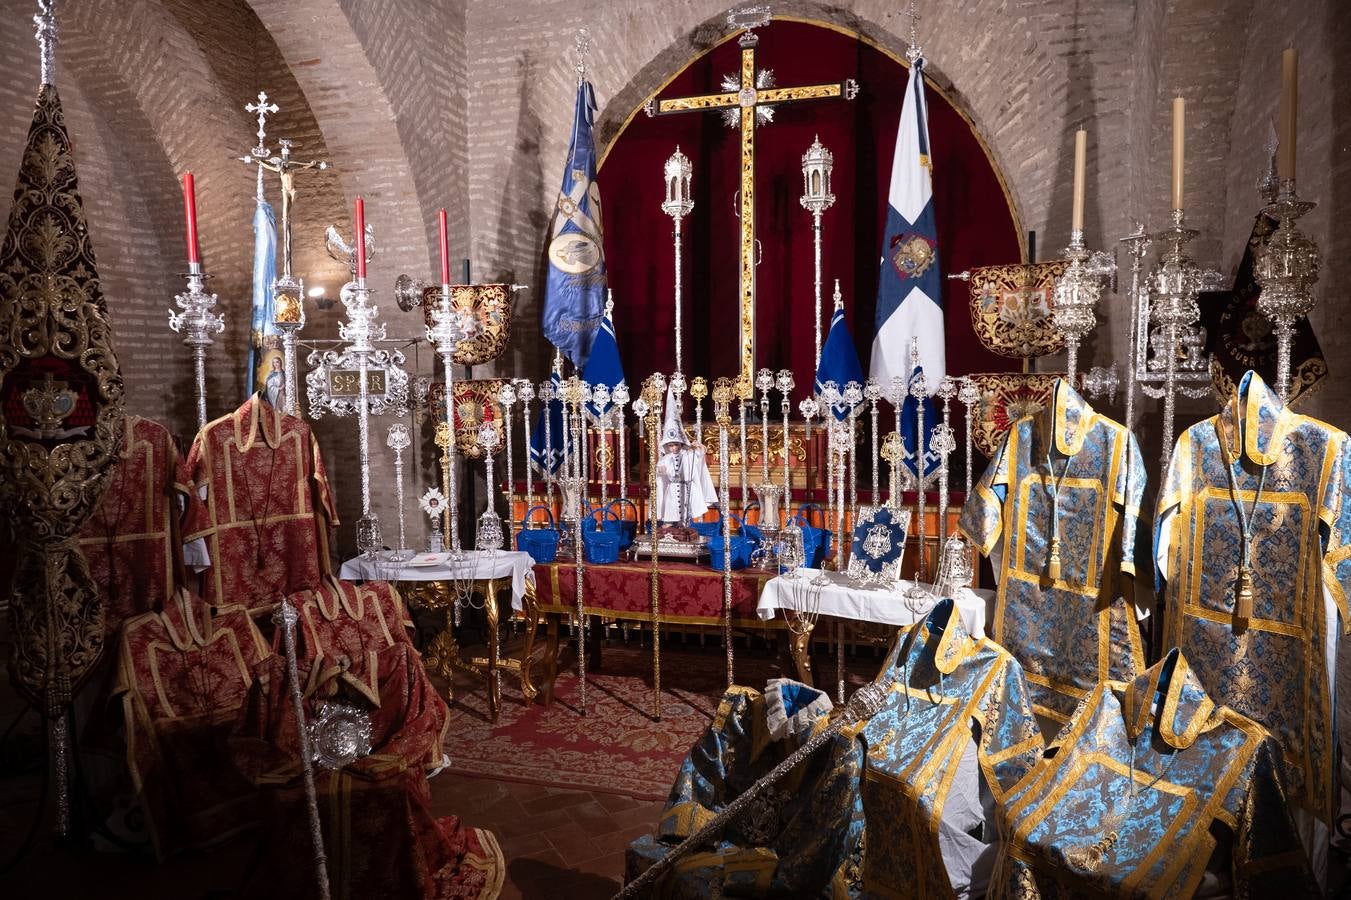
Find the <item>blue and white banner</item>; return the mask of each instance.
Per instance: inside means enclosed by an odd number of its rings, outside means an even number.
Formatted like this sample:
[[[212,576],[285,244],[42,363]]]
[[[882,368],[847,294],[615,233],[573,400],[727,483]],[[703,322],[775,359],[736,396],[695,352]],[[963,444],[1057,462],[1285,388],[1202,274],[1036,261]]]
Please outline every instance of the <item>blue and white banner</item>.
[[[270,204],[265,201],[258,201],[253,222],[255,242],[254,251],[251,320],[247,368],[245,383],[248,393],[254,392],[266,380],[268,373],[259,371],[265,362],[266,338],[281,334],[274,323],[274,304],[273,285],[276,275],[276,247],[277,235],[274,214]]]
[[[593,388],[599,385],[604,385],[612,391],[621,384],[627,386],[618,347],[612,316],[613,305],[607,302],[606,310],[588,360],[581,372],[581,379]],[[589,401],[585,407],[592,420],[597,420],[615,405],[608,401],[602,406]]]
[[[578,86],[571,146],[551,224],[547,256],[548,266],[543,300],[542,333],[580,370],[585,368],[598,332],[605,304],[607,279],[603,251],[600,193],[596,181],[596,160],[592,129],[596,105],[592,84],[584,80]]]
[[[562,387],[562,381],[559,373],[556,369],[550,378],[555,398],[542,407],[531,429],[529,453],[532,468],[542,476],[557,474],[562,464],[569,438],[564,415],[564,404],[559,397]],[[546,414],[548,418],[547,436],[545,420]]]
[[[862,386],[864,380],[861,365],[853,339],[846,323],[842,305],[836,305],[815,377],[814,390],[819,398],[827,382],[833,382],[842,394],[848,382],[855,382]],[[833,405],[832,410],[836,419],[842,421],[848,416],[851,409],[849,404],[840,402]]]
[[[931,392],[946,373],[944,315],[932,187],[930,153],[921,58],[910,69],[890,175],[889,204],[883,242],[870,375],[885,386],[898,376],[908,381],[913,373],[910,357],[912,339],[918,340],[919,360]]]

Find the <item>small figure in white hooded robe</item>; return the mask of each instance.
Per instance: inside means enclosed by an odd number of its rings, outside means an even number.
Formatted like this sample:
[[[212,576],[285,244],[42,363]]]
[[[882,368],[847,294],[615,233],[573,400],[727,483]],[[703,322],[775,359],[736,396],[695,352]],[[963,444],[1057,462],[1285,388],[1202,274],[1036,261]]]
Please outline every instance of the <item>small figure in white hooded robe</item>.
[[[717,504],[717,494],[708,468],[704,447],[690,443],[681,421],[680,410],[673,391],[668,387],[664,420],[661,436],[661,449],[657,467],[658,490],[657,497],[657,518],[660,523],[686,525]]]

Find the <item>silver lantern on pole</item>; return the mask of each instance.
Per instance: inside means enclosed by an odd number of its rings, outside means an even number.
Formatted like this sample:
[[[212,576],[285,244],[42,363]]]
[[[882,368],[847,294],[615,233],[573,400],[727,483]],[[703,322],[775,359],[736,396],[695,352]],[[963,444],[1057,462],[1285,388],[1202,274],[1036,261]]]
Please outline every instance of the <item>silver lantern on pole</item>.
[[[819,141],[819,134],[802,157],[803,191],[800,201],[802,207],[813,215],[814,264],[814,320],[814,366],[819,368],[823,342],[822,327],[822,221],[823,213],[833,205],[836,199],[831,190],[831,178],[833,167],[833,154]]]
[[[691,196],[692,164],[677,146],[675,152],[665,161],[664,168],[665,198],[661,209],[674,220],[674,255],[675,277],[674,283],[675,297],[675,351],[676,373],[683,373],[682,324],[683,307],[682,250],[682,219],[691,213],[694,204]]]

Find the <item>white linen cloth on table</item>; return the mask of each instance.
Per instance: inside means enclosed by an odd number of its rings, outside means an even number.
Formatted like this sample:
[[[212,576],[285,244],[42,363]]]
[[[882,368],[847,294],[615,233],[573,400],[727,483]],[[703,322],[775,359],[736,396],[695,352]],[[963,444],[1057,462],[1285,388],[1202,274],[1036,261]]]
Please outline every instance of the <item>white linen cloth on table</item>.
[[[476,551],[463,551],[461,560],[452,560],[450,552],[418,554],[408,560],[400,562],[389,559],[390,551],[380,551],[373,560],[358,556],[343,562],[338,575],[342,580],[424,581],[485,580],[512,577],[511,609],[521,612],[527,587],[534,584],[533,560],[528,553],[520,551]]]
[[[816,585],[812,583],[822,571],[803,567],[794,578],[777,576],[766,583],[757,602],[757,616],[763,620],[771,620],[780,609],[802,612],[814,612],[831,617],[898,626],[906,626],[921,620],[940,599],[934,594],[923,604],[914,604],[903,595],[916,583],[900,579],[894,586],[858,586],[842,573],[825,571],[826,585]],[[996,592],[985,589],[964,588],[957,591],[953,599],[964,626],[970,635],[978,639],[985,636],[985,625]],[[920,584],[920,588],[931,589],[930,585]]]

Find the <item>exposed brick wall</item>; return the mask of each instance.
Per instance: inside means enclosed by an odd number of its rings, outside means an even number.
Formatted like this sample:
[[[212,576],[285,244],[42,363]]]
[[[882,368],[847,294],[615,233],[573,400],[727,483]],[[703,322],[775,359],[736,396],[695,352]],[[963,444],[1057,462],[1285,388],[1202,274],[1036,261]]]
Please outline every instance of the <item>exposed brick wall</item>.
[[[506,359],[475,372],[544,376],[550,352],[538,333],[542,243],[569,135],[574,82],[570,52],[574,28],[586,24],[594,34],[591,73],[601,105],[598,132],[603,143],[663,80],[722,35],[726,0],[452,0],[84,0],[62,5],[61,83],[100,266],[117,323],[132,408],[187,434],[193,427],[189,356],[164,323],[183,257],[177,175],[189,168],[198,173],[204,253],[230,327],[213,353],[212,415],[239,402],[250,285],[252,182],[248,168],[232,160],[252,144],[254,125],[241,106],[263,87],[283,108],[269,123],[269,139],[293,137],[299,157],[329,159],[332,169],[304,176],[295,222],[295,272],[335,297],[347,274],[323,249],[323,229],[333,222],[350,235],[350,199],[367,196],[379,248],[370,276],[391,336],[417,337],[421,319],[395,310],[389,287],[397,273],[431,276],[435,263],[435,209],[450,208],[452,257],[473,259],[475,277],[529,284],[517,301],[514,338]],[[1265,121],[1274,114],[1279,50],[1290,42],[1302,48],[1301,189],[1321,204],[1304,222],[1324,251],[1314,324],[1327,347],[1351,333],[1344,293],[1351,257],[1351,231],[1331,227],[1351,215],[1351,25],[1338,0],[1307,0],[1297,15],[1275,16],[1254,0],[920,0],[920,30],[933,78],[967,110],[1004,173],[1025,227],[1038,231],[1041,258],[1056,254],[1067,240],[1072,134],[1082,124],[1090,133],[1086,237],[1092,247],[1111,247],[1139,219],[1156,229],[1167,220],[1168,101],[1178,91],[1188,98],[1188,220],[1203,233],[1194,246],[1198,260],[1231,273],[1258,200],[1251,184],[1264,164]],[[15,170],[30,113],[37,64],[27,0],[0,0],[0,36],[12,74],[0,87],[0,172]],[[908,29],[903,2],[875,0],[823,4],[784,0],[774,12],[827,21],[901,52]],[[356,518],[355,423],[326,419],[316,427],[337,478],[344,520]],[[1086,364],[1123,363],[1128,339],[1124,300],[1113,295],[1100,308],[1100,327],[1085,351]],[[1350,426],[1351,370],[1332,355],[1332,376],[1307,410]],[[378,509],[392,533],[390,470],[382,421],[373,429]],[[342,308],[309,310],[308,339],[335,338]],[[1145,400],[1139,430],[1152,459],[1158,454],[1158,403]],[[1179,427],[1211,411],[1205,401],[1180,406]],[[425,484],[430,462],[423,446],[408,468]],[[411,371],[430,374],[435,362],[424,345]]]

